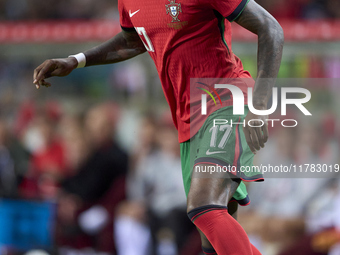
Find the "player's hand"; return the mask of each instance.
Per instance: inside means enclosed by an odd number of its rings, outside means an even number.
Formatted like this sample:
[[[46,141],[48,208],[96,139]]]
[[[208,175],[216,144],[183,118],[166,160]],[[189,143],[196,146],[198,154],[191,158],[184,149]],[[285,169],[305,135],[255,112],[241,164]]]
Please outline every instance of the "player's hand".
[[[37,89],[39,89],[41,85],[42,86],[49,87],[52,85],[50,83],[45,81],[45,79],[54,76],[65,76],[72,72],[77,66],[78,64],[77,60],[73,57],[68,57],[70,58],[50,59],[45,61],[39,66],[34,70],[33,79],[33,84],[35,84]]]
[[[267,122],[268,116],[256,115],[249,111],[245,119],[245,125],[243,128],[247,143],[249,147],[254,154],[259,150],[265,146],[264,144],[267,142],[268,138],[268,124]],[[249,123],[251,126],[248,125],[248,121]],[[258,110],[262,110],[264,109],[260,109]],[[253,120],[255,121],[250,121]]]

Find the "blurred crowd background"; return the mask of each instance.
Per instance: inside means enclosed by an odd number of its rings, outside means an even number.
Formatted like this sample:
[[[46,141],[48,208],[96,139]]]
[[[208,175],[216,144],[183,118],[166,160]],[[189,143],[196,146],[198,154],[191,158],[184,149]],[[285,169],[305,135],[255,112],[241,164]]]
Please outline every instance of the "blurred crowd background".
[[[96,1],[84,0],[86,1],[75,0],[69,1],[63,0],[51,3],[52,2],[42,2],[38,0],[0,0],[0,18],[3,20],[33,20],[56,19],[91,19],[102,18],[114,19],[114,15],[116,12],[117,0],[112,1],[108,0],[100,0]],[[275,1],[275,5],[271,0],[260,0],[256,1],[278,18],[301,18],[305,19],[326,18],[340,18],[340,6],[339,1],[335,0],[281,0]]]
[[[186,202],[182,181],[177,133],[173,126],[157,73],[150,58],[146,54],[120,64],[77,70],[68,77],[51,79],[53,87],[36,90],[32,82],[33,69],[47,58],[61,57],[80,52],[100,42],[71,43],[42,43],[0,44],[0,254],[49,254],[188,255],[198,255],[201,251],[199,235],[186,215]],[[293,178],[267,179],[262,183],[248,184],[252,204],[239,210],[239,220],[253,242],[264,255],[289,254],[305,255],[314,254],[340,255],[340,182],[336,173],[326,178],[297,179]],[[313,114],[312,118],[303,118],[292,110],[291,117],[299,120],[298,128],[282,128],[278,126],[270,130],[270,139],[265,149],[256,156],[255,163],[278,165],[317,163],[330,165],[339,164],[340,92],[340,49],[339,42],[300,42],[287,42],[279,78],[315,78],[334,79],[304,85],[312,92],[312,100],[307,106]],[[101,0],[44,1],[30,0],[0,0],[0,22],[18,21],[75,20],[108,19],[118,23],[117,1]],[[257,0],[279,20],[331,20],[340,18],[340,2],[336,0]],[[246,69],[256,76],[256,44],[252,42],[233,42],[233,50],[242,60]]]

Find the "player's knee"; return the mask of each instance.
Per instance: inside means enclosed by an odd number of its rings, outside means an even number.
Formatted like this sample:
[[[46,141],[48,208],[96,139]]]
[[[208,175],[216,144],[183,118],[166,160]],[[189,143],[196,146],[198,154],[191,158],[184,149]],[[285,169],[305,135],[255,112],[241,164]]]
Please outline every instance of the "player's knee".
[[[187,209],[187,214],[189,218],[193,223],[194,221],[194,216],[197,215],[198,212],[200,212],[200,208],[203,208],[201,207],[196,207],[192,205],[190,207],[188,204]]]
[[[210,212],[218,210],[224,210],[228,211],[228,207],[223,205],[211,204],[207,204],[201,206],[190,208],[188,206],[188,210],[187,214],[190,220],[193,222],[199,217],[204,214],[208,212]]]
[[[199,207],[202,207],[210,205],[223,205],[223,200],[219,199],[221,196],[212,192],[210,194],[205,190],[197,192],[197,190],[194,191],[190,190],[187,200],[187,213]]]
[[[196,208],[203,206],[205,206],[211,204],[211,202],[210,201],[206,201],[199,196],[190,196],[190,193],[189,193],[187,201],[187,213],[188,213],[192,211]]]
[[[195,192],[189,192],[187,200],[187,211],[188,215],[192,212],[196,210],[198,209],[196,208],[203,208],[212,205],[222,204],[220,203],[211,196],[207,196],[203,194]]]
[[[190,204],[188,204],[187,207],[187,214],[191,211],[196,208],[196,207]]]

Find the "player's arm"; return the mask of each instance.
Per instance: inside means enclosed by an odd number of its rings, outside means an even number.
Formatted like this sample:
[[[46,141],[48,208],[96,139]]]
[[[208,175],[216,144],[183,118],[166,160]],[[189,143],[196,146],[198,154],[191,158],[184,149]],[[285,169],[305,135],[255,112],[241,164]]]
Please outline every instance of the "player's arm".
[[[146,50],[143,43],[136,32],[128,32],[122,31],[114,37],[106,42],[102,43],[102,44],[84,52],[86,59],[86,66],[109,64],[115,63],[129,59],[145,52]],[[42,85],[47,87],[51,85],[50,83],[45,81],[45,79],[54,76],[66,76],[78,67],[78,60],[74,57],[51,59],[45,61],[34,70],[33,82],[38,88]]]
[[[262,110],[267,109],[267,105],[272,93],[272,88],[276,80],[281,62],[284,39],[283,30],[277,21],[264,9],[254,1],[250,0],[241,14],[235,21],[240,25],[258,36],[257,77],[253,94],[253,104],[255,109]],[[262,119],[266,124],[261,128],[252,128],[247,125],[244,129],[247,142],[250,148],[254,153],[262,147],[263,147],[268,138],[268,131],[267,124],[265,120],[267,116],[258,116],[250,112],[249,113],[246,118],[246,123],[252,119]],[[254,122],[254,126],[262,124]]]

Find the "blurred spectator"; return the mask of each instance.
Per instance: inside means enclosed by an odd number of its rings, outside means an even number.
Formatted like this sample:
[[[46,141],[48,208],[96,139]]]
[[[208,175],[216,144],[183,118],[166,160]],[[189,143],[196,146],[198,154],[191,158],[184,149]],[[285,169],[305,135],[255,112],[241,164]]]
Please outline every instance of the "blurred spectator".
[[[136,141],[132,152],[130,168],[130,174],[134,174],[136,169],[138,165],[140,165],[143,160],[153,153],[156,148],[156,136],[155,136],[157,129],[157,125],[156,121],[152,115],[145,117],[141,120],[139,125],[140,127],[138,130],[138,137],[137,141]]]
[[[130,254],[139,254],[137,255],[148,254],[151,247],[152,254],[178,254],[186,241],[189,234],[194,228],[186,216],[186,200],[181,177],[181,164],[179,154],[179,148],[177,140],[177,135],[171,123],[164,119],[162,124],[157,128],[157,133],[149,133],[148,130],[153,130],[152,123],[145,121],[141,129],[148,132],[141,132],[140,135],[147,151],[135,166],[135,168],[131,175],[129,188],[130,200],[120,206],[120,215],[116,221],[116,237],[119,255]],[[150,150],[153,142],[153,138],[156,140],[157,150]],[[147,137],[142,138],[143,133],[147,135]],[[153,245],[149,246],[151,238]]]
[[[25,177],[28,171],[31,155],[24,147],[15,135],[10,131],[8,127],[7,122],[1,122],[0,120],[1,132],[3,136],[3,148],[7,148],[5,149],[8,150],[12,163],[13,161],[13,166],[15,177],[15,181],[13,182],[8,181],[11,185],[11,189],[12,191],[10,197],[18,197],[18,186],[22,181]]]
[[[127,165],[126,161],[127,157],[126,153],[122,151],[113,139],[114,133],[114,129],[116,117],[111,115],[115,109],[111,109],[111,105],[103,104],[90,109],[88,112],[85,119],[85,135],[88,142],[87,146],[91,149],[90,155],[82,165],[81,163],[81,170],[78,169],[77,174],[65,181],[63,185],[63,189],[68,192],[76,194],[86,200],[91,201],[98,199],[109,187],[112,181],[115,177],[125,173]],[[101,174],[97,174],[99,170]],[[78,184],[82,182],[82,186]]]
[[[13,197],[16,193],[16,189],[17,183],[15,171],[14,166],[14,162],[12,158],[9,150],[7,146],[8,146],[8,139],[9,133],[7,129],[6,123],[4,123],[1,119],[0,122],[0,197]]]
[[[312,164],[322,163],[323,164],[331,164],[338,163],[339,149],[338,142],[334,138],[335,133],[332,136],[332,132],[334,132],[335,127],[335,123],[330,120],[328,126],[325,118],[321,119],[326,121],[321,121],[322,124],[314,123],[305,123],[301,129],[300,128],[299,140],[297,144],[296,152],[298,156],[297,162],[301,164],[307,163]]]
[[[317,197],[321,198],[324,201],[318,201],[319,207],[324,212],[324,204],[328,191],[331,180],[326,178],[295,178],[292,174],[286,175],[287,178],[267,178],[264,183],[259,184],[249,185],[249,190],[252,201],[249,211],[241,215],[240,219],[246,230],[260,245],[264,253],[272,254],[276,254],[281,250],[285,250],[295,244],[296,240],[300,240],[311,227],[312,223],[305,221],[305,216],[311,213],[314,215],[317,210],[311,207]],[[325,132],[335,128],[320,129],[319,125],[309,123],[304,125],[300,124],[297,129],[286,128],[282,128],[274,133],[266,146],[266,150],[260,152],[257,159],[260,164],[277,166],[281,165],[285,166],[302,164],[306,163],[311,164],[322,164],[333,165],[338,163],[339,145]],[[287,254],[319,254],[320,253],[305,253],[298,249],[293,253],[291,249]],[[320,219],[325,219],[325,215],[317,214]],[[330,175],[325,175],[325,177],[333,177]]]
[[[78,116],[64,115],[59,124],[58,129],[62,140],[65,157],[65,166],[68,172],[72,175],[76,174],[78,170],[87,159],[89,155],[93,150],[89,144],[88,138],[85,131],[83,127],[83,120]]]
[[[137,61],[123,63],[118,66],[114,69],[113,69],[111,81],[113,83],[112,86],[117,92],[123,94],[121,95],[125,97],[131,102],[139,102],[145,100],[146,96],[147,88],[147,81],[146,77],[147,73],[147,70],[142,62],[135,60]]]
[[[289,255],[287,254],[297,255],[301,254],[308,255],[334,255],[339,254],[340,235],[339,222],[340,206],[339,208],[340,196],[340,184],[339,180],[334,179],[328,181],[326,186],[317,193],[308,206],[306,221],[306,234],[301,238],[296,240],[293,246],[287,248],[279,255]]]
[[[56,124],[57,119],[53,118],[45,112],[37,112],[26,130],[25,135],[26,143],[32,151],[32,157],[30,161],[30,168],[21,185],[21,194],[27,198],[32,198],[55,199],[60,181],[68,175],[66,171],[64,153],[62,145],[56,134]]]
[[[58,216],[57,242],[59,246],[63,247],[63,254],[69,254],[73,249],[92,248],[98,251],[106,252],[112,254],[114,250],[113,235],[113,220],[115,207],[125,196],[125,176],[128,160],[127,155],[112,138],[114,134],[114,128],[118,119],[118,113],[117,106],[109,104],[101,104],[90,109],[87,113],[85,119],[85,130],[82,132],[76,124],[73,131],[68,129],[64,135],[72,139],[65,144],[73,141],[73,145],[66,150],[70,152],[69,159],[69,167],[78,167],[73,172],[73,176],[65,180],[62,184],[62,190],[59,197]],[[72,127],[72,120],[64,120],[64,126]]]

